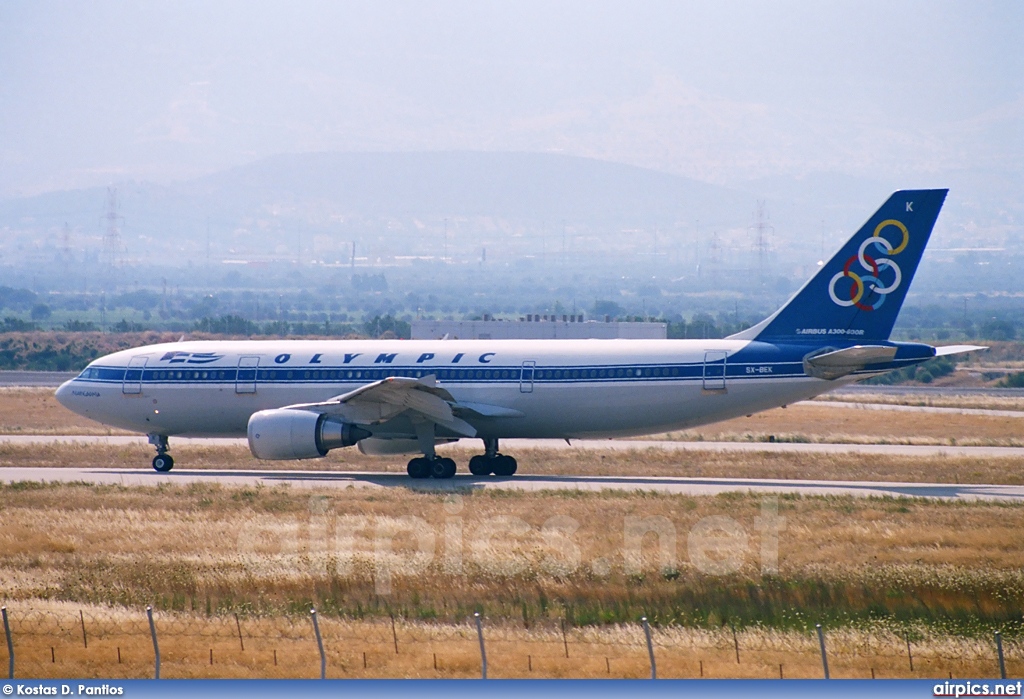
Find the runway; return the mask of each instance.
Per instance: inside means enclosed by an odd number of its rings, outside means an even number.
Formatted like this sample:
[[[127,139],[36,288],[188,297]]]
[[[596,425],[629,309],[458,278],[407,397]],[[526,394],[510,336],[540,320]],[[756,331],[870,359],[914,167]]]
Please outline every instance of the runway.
[[[570,444],[562,440],[542,440],[508,439],[501,442],[503,449],[509,453],[528,449],[559,450],[574,449],[586,451],[610,450],[615,451],[634,451],[650,449],[684,452],[758,452],[781,453],[853,454],[926,457],[933,456],[991,458],[1024,458],[1024,447],[988,447],[936,445],[868,444],[765,442],[635,440],[572,440]],[[18,435],[0,435],[0,444],[20,445],[70,443],[109,445],[147,445],[147,439],[142,436]],[[245,439],[223,438],[202,438],[192,439],[171,437],[171,450],[181,446],[231,446],[248,447]],[[477,443],[467,439],[467,443]]]
[[[0,482],[71,482],[127,486],[184,485],[198,483],[240,487],[289,485],[294,488],[327,488],[336,489],[359,488],[397,488],[427,492],[463,492],[481,489],[532,491],[646,491],[667,494],[710,496],[728,492],[743,492],[767,495],[797,494],[807,496],[902,497],[973,501],[1002,501],[1024,503],[1024,486],[881,482],[665,477],[605,476],[566,476],[521,474],[508,478],[482,477],[460,474],[449,480],[414,480],[400,473],[249,470],[199,470],[177,469],[167,474],[144,469],[8,468],[0,468]]]

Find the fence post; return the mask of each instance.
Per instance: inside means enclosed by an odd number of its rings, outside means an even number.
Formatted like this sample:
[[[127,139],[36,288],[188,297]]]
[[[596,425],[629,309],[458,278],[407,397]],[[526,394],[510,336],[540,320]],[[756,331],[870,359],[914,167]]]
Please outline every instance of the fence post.
[[[9,665],[8,675],[11,680],[15,679],[15,660],[12,636],[9,621],[6,605],[0,608],[0,613],[2,613],[2,618],[5,634],[9,658],[8,667]]]
[[[160,669],[161,661],[159,648],[156,630],[153,615],[153,611],[151,606],[147,606],[146,610],[154,649],[155,659],[155,679],[160,679]]]
[[[997,631],[995,633],[995,639],[997,647],[999,668],[1001,679],[1007,679],[1004,659],[1004,655],[1002,643],[1001,632]]]
[[[236,627],[240,644],[241,651],[245,651],[243,638],[240,626],[240,622],[237,612],[234,615],[236,622]]]
[[[87,642],[86,628],[84,621],[84,614],[82,610],[80,610],[80,619],[82,631],[84,649],[88,647]]]
[[[320,656],[320,679],[325,679],[326,675],[326,658],[317,616],[315,608],[310,611],[316,639]]]
[[[648,652],[651,671],[651,679],[653,680],[657,678],[656,669],[656,664],[650,627],[646,616],[641,619],[645,635]]]
[[[482,621],[479,612],[474,613],[475,622],[478,633],[478,637],[482,664],[481,665],[482,679],[487,679],[487,661],[484,638],[482,628]]]
[[[911,643],[909,637],[909,633],[906,633],[905,636],[908,655],[909,668],[912,673],[914,670],[912,653],[911,648]]]
[[[827,658],[824,633],[820,624],[816,624],[816,628],[818,637],[824,674],[824,679],[830,679]]]

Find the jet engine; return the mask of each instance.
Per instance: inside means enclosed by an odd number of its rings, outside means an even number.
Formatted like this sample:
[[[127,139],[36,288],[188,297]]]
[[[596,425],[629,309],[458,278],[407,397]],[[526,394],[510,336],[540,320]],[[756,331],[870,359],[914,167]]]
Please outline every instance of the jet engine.
[[[249,419],[247,433],[251,453],[258,459],[269,460],[292,460],[323,457],[332,449],[354,445],[360,440],[371,436],[371,432],[352,424],[341,421],[326,415],[299,409],[272,409],[255,412]]]

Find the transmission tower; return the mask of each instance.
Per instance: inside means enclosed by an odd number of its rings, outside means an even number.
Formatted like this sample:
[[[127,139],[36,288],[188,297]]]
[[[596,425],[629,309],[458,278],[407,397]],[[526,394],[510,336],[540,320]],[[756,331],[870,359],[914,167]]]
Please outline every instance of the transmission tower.
[[[755,234],[755,247],[758,257],[759,283],[762,287],[765,283],[765,271],[771,251],[770,234],[774,233],[774,228],[768,222],[768,216],[766,210],[766,204],[765,200],[759,200],[756,207],[754,228]]]
[[[65,274],[70,263],[72,255],[71,250],[71,246],[72,230],[69,224],[65,221],[61,236],[61,241],[60,258],[63,265]]]
[[[109,268],[113,268],[119,264],[122,250],[122,243],[120,231],[120,224],[124,221],[118,212],[119,206],[117,189],[113,187],[107,187],[107,205],[104,217],[106,229],[103,239],[103,265]]]

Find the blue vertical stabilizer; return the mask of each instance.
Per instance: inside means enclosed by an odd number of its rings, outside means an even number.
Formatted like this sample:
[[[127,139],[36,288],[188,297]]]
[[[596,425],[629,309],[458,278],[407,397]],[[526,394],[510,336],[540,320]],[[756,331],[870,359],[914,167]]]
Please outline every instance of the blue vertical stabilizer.
[[[838,252],[778,311],[760,323],[729,338],[778,342],[796,340],[839,339],[884,341],[888,339],[947,193],[946,189],[933,190],[909,190],[895,192]]]

